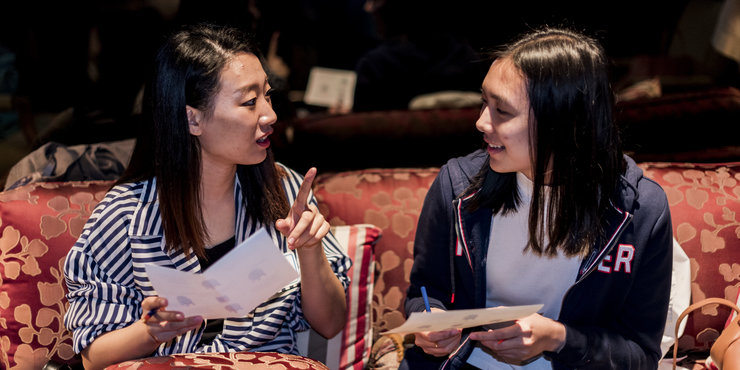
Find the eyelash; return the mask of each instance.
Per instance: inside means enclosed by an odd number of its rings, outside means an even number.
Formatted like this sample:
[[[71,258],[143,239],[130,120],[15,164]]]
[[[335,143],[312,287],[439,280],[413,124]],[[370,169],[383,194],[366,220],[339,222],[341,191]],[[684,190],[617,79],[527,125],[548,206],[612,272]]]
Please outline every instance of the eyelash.
[[[494,108],[497,114],[502,115],[506,115],[509,113],[497,107],[495,108]],[[483,110],[488,104],[487,100],[485,98],[481,98],[481,104],[482,102],[481,109],[481,113]]]
[[[254,98],[242,103],[242,106],[254,106],[256,102],[256,98]],[[274,89],[270,88],[265,94],[265,96],[269,103],[271,95],[274,93]]]

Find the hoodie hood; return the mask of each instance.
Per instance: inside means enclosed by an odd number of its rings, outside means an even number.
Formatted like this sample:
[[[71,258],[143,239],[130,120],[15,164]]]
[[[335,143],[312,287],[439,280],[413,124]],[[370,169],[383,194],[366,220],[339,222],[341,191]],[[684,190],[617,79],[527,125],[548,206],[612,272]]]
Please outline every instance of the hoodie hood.
[[[480,171],[488,159],[488,155],[485,150],[480,149],[464,157],[455,158],[448,161],[447,166],[449,169],[450,176],[449,180],[453,187],[455,193],[459,198],[470,184],[472,180]],[[624,155],[626,165],[625,173],[621,175],[619,183],[617,187],[616,192],[612,198],[616,200],[615,206],[620,209],[627,210],[632,212],[639,197],[638,189],[638,183],[643,179],[644,175],[643,170],[637,166],[635,161],[631,157]]]
[[[485,150],[480,149],[464,157],[455,158],[448,161],[447,165],[450,177],[449,180],[457,197],[460,197],[470,185],[473,179],[480,171],[488,160],[488,155]]]
[[[626,163],[626,168],[625,173],[621,176],[620,181],[616,190],[617,193],[611,198],[616,200],[615,207],[634,213],[635,205],[639,198],[638,183],[643,179],[644,175],[642,169],[638,167],[633,159],[626,155],[625,154],[624,159]]]

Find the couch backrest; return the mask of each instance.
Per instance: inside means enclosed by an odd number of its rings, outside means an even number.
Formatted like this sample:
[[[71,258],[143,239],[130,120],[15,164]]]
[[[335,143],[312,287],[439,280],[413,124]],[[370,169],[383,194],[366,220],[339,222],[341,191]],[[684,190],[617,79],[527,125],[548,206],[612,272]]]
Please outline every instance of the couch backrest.
[[[332,224],[372,223],[383,229],[383,236],[374,248],[377,263],[375,290],[373,298],[373,321],[374,335],[399,325],[404,321],[403,302],[413,260],[413,242],[418,218],[425,195],[438,171],[438,169],[372,169],[320,175],[315,182],[314,190],[323,213]],[[659,183],[666,192],[671,210],[674,235],[691,260],[692,303],[709,296],[734,300],[740,288],[740,162],[723,164],[641,163],[646,175]],[[689,317],[684,335],[679,339],[682,349],[707,349],[723,327],[729,311],[709,306]]]
[[[405,321],[403,305],[413,258],[413,243],[418,219],[425,196],[438,172],[437,168],[417,169],[371,169],[319,175],[314,183],[314,191],[319,203],[319,208],[332,225],[343,225],[369,223],[380,227],[383,231],[382,237],[375,245],[376,275],[372,306],[373,314],[373,334],[377,339],[378,333],[397,327]]]
[[[663,188],[667,196],[671,213],[674,236],[689,258],[691,266],[691,304],[708,297],[721,297],[735,302],[740,287],[740,162],[721,164],[692,164],[647,162],[639,164],[647,176],[658,182]],[[678,342],[681,349],[708,350],[721,331],[729,314],[729,309],[715,305],[709,305],[689,315],[684,333]]]
[[[72,349],[71,335],[63,326],[63,316],[68,306],[64,297],[66,290],[63,275],[63,264],[68,251],[79,236],[87,219],[95,206],[103,197],[112,182],[76,182],[72,183],[33,183],[0,194],[0,368],[39,369],[50,359],[65,363],[79,362]]]

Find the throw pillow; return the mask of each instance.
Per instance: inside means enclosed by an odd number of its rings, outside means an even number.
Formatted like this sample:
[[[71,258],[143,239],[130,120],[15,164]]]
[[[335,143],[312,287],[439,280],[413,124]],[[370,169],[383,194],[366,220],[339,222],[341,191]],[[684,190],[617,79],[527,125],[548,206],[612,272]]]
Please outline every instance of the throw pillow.
[[[311,331],[308,338],[307,349],[304,350],[308,357],[321,361],[332,369],[353,369],[360,370],[366,368],[369,361],[372,343],[371,310],[372,297],[374,282],[374,246],[382,234],[381,230],[373,225],[366,224],[334,226],[330,229],[341,245],[345,247],[345,253],[352,259],[353,264],[348,272],[351,282],[347,290],[347,311],[345,329],[335,337],[328,340]]]

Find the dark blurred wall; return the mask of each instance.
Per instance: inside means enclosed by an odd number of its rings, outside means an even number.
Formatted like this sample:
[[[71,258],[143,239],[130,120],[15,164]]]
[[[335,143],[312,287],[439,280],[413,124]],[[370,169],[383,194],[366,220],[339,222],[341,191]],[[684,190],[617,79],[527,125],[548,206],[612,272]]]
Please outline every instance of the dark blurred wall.
[[[106,1],[82,0],[67,2],[42,0],[38,1],[3,1],[0,7],[0,43],[16,53],[19,76],[19,93],[30,97],[35,110],[56,111],[72,106],[126,112],[145,77],[153,53],[160,39],[177,21],[164,17],[151,5],[155,1]],[[445,4],[450,8],[449,27],[456,29],[479,51],[507,42],[523,31],[543,24],[571,26],[588,32],[601,40],[612,57],[667,54],[675,27],[689,0],[555,1],[491,1],[459,0]],[[241,1],[193,1],[192,14],[233,20],[234,15],[246,14],[245,6],[257,6],[261,16],[252,29],[265,49],[273,32],[280,31],[279,53],[291,69],[287,88],[303,90],[310,67],[316,65],[351,70],[360,56],[379,42],[380,38],[369,14],[363,13],[364,0],[245,0]]]

